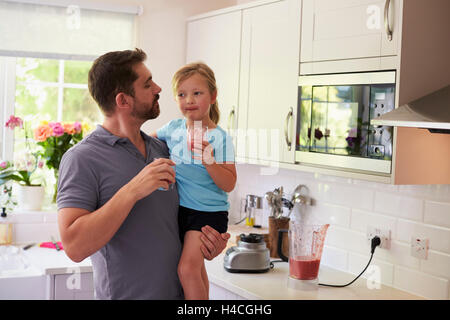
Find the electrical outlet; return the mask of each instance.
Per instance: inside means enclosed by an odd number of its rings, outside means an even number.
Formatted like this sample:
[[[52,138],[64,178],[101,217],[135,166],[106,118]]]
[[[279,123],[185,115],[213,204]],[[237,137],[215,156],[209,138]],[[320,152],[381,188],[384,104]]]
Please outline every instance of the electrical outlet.
[[[411,254],[412,256],[417,258],[426,260],[428,255],[429,243],[429,239],[426,238],[414,237],[415,236],[411,237]]]
[[[376,236],[380,237],[381,242],[379,246],[379,248],[390,249],[391,234],[391,230],[387,229],[383,229],[376,227],[372,226],[368,226],[367,228],[367,232],[366,234],[369,245],[371,244],[371,240]]]

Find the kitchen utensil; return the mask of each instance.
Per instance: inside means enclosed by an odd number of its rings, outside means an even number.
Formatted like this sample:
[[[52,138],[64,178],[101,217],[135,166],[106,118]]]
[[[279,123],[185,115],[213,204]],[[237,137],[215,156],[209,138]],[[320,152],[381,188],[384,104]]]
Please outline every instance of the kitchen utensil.
[[[297,221],[290,220],[289,230],[279,230],[278,247],[278,253],[283,261],[289,261],[289,268],[288,287],[304,290],[316,289],[318,284],[318,275],[322,252],[326,234],[329,224],[321,225],[306,225]],[[282,234],[288,231],[289,245],[289,258],[284,255],[281,250],[283,238]]]
[[[284,217],[279,218],[275,218],[273,215],[268,218],[269,238],[269,242],[270,258],[279,258],[278,252],[277,247],[278,249],[278,234],[280,229],[289,229],[289,224],[290,218]],[[288,234],[284,234],[284,240],[282,246],[282,250],[285,255],[289,255],[289,247]]]
[[[36,243],[32,243],[30,244],[29,244],[25,246],[21,249],[26,250],[27,250],[34,246],[35,244]]]
[[[226,252],[224,258],[224,267],[226,271],[233,273],[263,273],[269,271],[271,265],[269,251],[264,240],[263,235],[250,233],[249,235],[241,234],[237,246],[230,247]]]
[[[56,249],[57,249],[56,245],[61,249],[59,250],[63,250],[63,247],[61,242],[56,243],[56,244],[52,242],[41,242],[43,243],[39,243],[39,247],[43,248]],[[59,251],[58,249],[57,251]]]
[[[283,197],[284,195],[283,187],[282,186],[278,188],[271,192],[266,192],[265,197],[271,210],[270,216],[274,216],[277,220],[283,216],[283,207],[285,207],[289,209],[289,213],[291,211],[294,205],[292,202],[287,199]]]
[[[61,248],[55,240],[53,236],[52,235],[51,240],[52,244],[53,244],[58,252],[59,250],[60,252]]]

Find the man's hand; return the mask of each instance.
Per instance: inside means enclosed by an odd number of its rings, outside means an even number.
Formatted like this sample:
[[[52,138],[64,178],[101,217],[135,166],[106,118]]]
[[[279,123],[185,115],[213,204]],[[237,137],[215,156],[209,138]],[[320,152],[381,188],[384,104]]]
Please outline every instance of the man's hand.
[[[168,189],[170,183],[175,183],[175,170],[171,167],[176,165],[172,160],[163,158],[159,158],[154,161],[143,168],[127,185],[131,193],[135,195],[137,200],[139,200],[147,196],[157,189],[160,188]]]
[[[226,246],[227,242],[230,237],[230,233],[225,233],[221,234],[213,228],[209,226],[205,226],[201,229],[203,234],[201,235],[201,239],[203,243],[201,247],[201,250],[206,260],[211,260],[221,253]]]

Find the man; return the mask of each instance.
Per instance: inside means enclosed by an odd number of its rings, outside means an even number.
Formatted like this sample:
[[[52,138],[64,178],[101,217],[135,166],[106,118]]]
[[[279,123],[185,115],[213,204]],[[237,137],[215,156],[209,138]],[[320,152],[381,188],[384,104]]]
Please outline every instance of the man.
[[[182,299],[183,295],[177,274],[177,267],[181,252],[177,221],[178,207],[178,196],[176,188],[168,189],[169,185],[175,182],[174,164],[169,158],[167,146],[162,142],[143,133],[140,128],[145,121],[156,118],[160,113],[158,101],[161,88],[153,81],[151,73],[144,64],[146,55],[141,49],[107,53],[96,60],[89,73],[89,91],[105,115],[104,123],[65,154],[60,165],[58,191],[58,224],[63,245],[68,256],[77,263],[90,256],[93,266],[95,291],[97,299]],[[204,227],[202,252],[207,260],[218,255],[225,247],[229,234],[221,234],[209,227]]]

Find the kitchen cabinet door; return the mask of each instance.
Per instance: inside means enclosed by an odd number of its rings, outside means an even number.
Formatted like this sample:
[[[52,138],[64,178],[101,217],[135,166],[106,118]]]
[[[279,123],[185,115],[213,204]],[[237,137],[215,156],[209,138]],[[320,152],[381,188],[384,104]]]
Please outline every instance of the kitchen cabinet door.
[[[218,100],[220,112],[220,118],[219,125],[231,135],[236,128],[238,113],[239,71],[240,55],[241,23],[241,11],[231,12],[212,16],[188,22],[187,31],[187,63],[198,61],[202,61],[212,68],[215,74],[218,91]]]
[[[400,12],[401,0],[303,0],[302,25],[302,41],[301,62],[306,62],[366,58],[397,55],[397,47],[400,23]],[[389,25],[385,25],[385,8],[387,13]],[[388,38],[387,26],[391,31],[392,38]]]
[[[55,300],[94,300],[93,274],[91,271],[86,273],[61,274],[55,275],[50,275],[50,299]]]
[[[295,129],[298,92],[297,82],[298,78],[300,37],[301,1],[297,0],[285,0],[243,10],[243,15],[239,104],[241,109],[238,128],[246,128],[246,136],[238,135],[238,155],[242,156],[241,151],[245,149],[245,158],[277,162],[294,162],[295,150]]]

